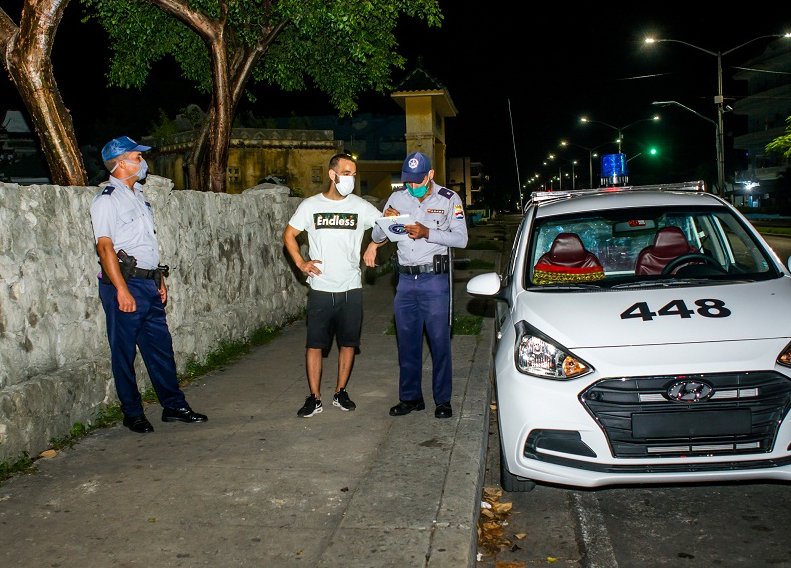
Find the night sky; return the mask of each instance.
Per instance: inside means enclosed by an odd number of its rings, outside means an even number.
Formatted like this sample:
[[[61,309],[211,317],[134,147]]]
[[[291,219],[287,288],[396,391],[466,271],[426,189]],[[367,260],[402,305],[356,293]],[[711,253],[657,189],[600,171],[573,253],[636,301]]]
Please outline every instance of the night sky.
[[[713,52],[724,53],[756,37],[791,30],[791,16],[781,3],[755,5],[756,14],[748,13],[749,4],[738,11],[697,7],[694,12],[713,12],[701,18],[658,4],[611,3],[597,7],[578,7],[563,3],[542,6],[535,15],[529,12],[536,4],[523,3],[517,15],[514,3],[461,0],[439,0],[446,18],[441,29],[428,28],[424,23],[406,20],[398,31],[400,50],[408,59],[407,70],[394,73],[395,82],[421,58],[423,67],[447,88],[460,114],[447,121],[448,156],[465,156],[484,163],[494,184],[509,192],[517,186],[517,168],[522,181],[537,172],[548,177],[557,167],[541,170],[541,163],[562,138],[579,145],[615,152],[615,131],[600,124],[579,125],[581,114],[619,128],[659,112],[661,123],[642,122],[625,129],[623,151],[631,158],[653,144],[661,149],[658,158],[636,157],[629,163],[633,182],[658,177],[665,181],[687,181],[697,175],[699,164],[715,164],[714,125],[677,107],[659,109],[650,105],[653,100],[675,100],[715,120],[716,57],[688,46],[669,42],[646,47],[642,39],[647,35],[683,41]],[[68,7],[56,39],[53,55],[55,71],[65,102],[72,113],[80,144],[98,146],[122,132],[136,138],[146,134],[160,107],[171,115],[193,101],[205,108],[207,97],[179,78],[178,68],[168,61],[158,65],[143,92],[107,87],[104,79],[109,57],[105,32],[96,24],[80,23],[82,6],[75,0]],[[262,116],[330,114],[334,111],[322,94],[283,94],[273,88],[255,88],[259,101],[251,110]],[[757,40],[722,57],[726,104],[745,94],[744,87],[729,80],[738,66],[761,52],[771,40]],[[363,96],[359,112],[401,112],[389,96]],[[6,75],[0,78],[0,111],[21,105]],[[560,156],[580,161],[577,172],[587,182],[588,152],[572,146]],[[725,114],[725,132],[738,134],[744,119]],[[3,8],[18,23],[20,0],[3,0]],[[732,170],[732,158],[727,155],[726,170]]]

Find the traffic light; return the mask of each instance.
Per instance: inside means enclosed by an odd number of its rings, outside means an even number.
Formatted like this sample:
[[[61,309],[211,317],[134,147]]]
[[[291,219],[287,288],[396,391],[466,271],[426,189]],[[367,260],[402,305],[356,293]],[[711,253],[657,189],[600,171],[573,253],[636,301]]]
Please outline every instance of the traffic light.
[[[647,153],[651,156],[658,156],[659,154],[659,150],[656,146],[652,146],[648,148]]]

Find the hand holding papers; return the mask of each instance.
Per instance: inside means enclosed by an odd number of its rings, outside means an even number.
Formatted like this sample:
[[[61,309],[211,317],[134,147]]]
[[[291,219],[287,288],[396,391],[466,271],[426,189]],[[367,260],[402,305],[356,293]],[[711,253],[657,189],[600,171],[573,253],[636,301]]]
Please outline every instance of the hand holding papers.
[[[390,241],[394,242],[407,239],[410,238],[403,226],[410,223],[410,216],[407,214],[394,216],[384,217],[376,219],[376,222],[386,235]]]

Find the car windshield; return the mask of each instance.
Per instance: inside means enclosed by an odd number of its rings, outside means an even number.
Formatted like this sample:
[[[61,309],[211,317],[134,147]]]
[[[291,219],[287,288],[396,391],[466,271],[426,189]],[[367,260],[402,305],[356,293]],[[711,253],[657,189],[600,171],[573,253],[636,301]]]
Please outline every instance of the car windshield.
[[[746,229],[738,217],[726,208],[690,207],[643,207],[631,209],[592,211],[553,217],[539,217],[534,221],[528,245],[531,253],[526,264],[526,283],[533,286],[591,285],[613,287],[695,280],[722,281],[767,279],[780,276],[763,246]]]

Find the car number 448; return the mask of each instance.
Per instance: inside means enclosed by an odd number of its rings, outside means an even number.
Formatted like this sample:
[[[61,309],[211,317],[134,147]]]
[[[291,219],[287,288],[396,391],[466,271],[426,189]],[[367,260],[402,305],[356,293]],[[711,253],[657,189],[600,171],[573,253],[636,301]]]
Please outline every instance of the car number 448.
[[[690,309],[687,305],[684,300],[672,300],[660,308],[656,311],[651,310],[647,302],[637,302],[625,310],[620,315],[621,319],[641,319],[644,321],[650,321],[659,316],[675,316],[683,318],[690,318],[697,313],[700,316],[711,318],[719,318],[731,316],[731,311],[727,308],[722,300],[706,298],[693,301],[696,309]]]

